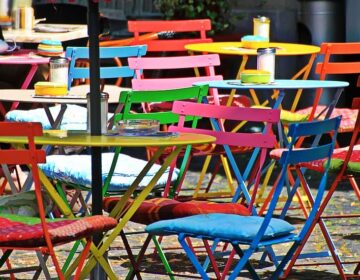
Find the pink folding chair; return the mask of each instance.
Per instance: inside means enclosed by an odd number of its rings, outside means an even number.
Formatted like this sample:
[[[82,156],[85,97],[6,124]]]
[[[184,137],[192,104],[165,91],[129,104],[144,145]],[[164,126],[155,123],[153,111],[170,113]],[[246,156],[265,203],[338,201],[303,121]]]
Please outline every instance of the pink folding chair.
[[[222,80],[223,76],[215,74],[215,66],[220,66],[220,59],[218,54],[211,54],[209,55],[177,56],[167,57],[153,57],[129,58],[129,67],[135,70],[135,77],[132,81],[132,87],[136,90],[148,90],[171,89],[192,86],[194,83],[213,80]],[[216,89],[209,90],[208,104],[225,105],[229,103],[229,95],[220,95]],[[143,104],[143,110],[146,112],[168,110],[172,108],[172,103],[151,103],[149,104]],[[225,171],[228,182],[229,191],[224,195],[231,196],[234,194],[233,180],[225,158],[221,155],[220,159]],[[236,95],[232,103],[233,106],[246,107],[250,107],[250,101],[248,97],[240,95]],[[159,70],[165,71],[167,77],[161,78],[148,77],[148,71]],[[204,177],[210,163],[208,159],[200,175],[198,186]],[[248,151],[248,148],[240,147],[235,147],[234,152],[241,152]],[[220,160],[218,164],[214,169],[213,178],[220,167]],[[194,68],[198,69],[198,73],[190,74],[186,71],[193,73]],[[181,74],[179,78],[179,70]],[[213,179],[211,178],[209,185]],[[208,185],[205,189],[209,189]]]

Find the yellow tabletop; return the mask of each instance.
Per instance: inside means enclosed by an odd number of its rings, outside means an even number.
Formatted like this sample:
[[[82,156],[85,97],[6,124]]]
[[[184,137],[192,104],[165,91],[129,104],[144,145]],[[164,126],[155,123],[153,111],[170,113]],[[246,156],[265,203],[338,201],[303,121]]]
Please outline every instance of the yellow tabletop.
[[[175,146],[192,145],[215,142],[215,137],[199,134],[185,133],[181,133],[177,136],[165,136],[167,137],[159,136],[155,137],[151,136],[134,137],[124,136],[109,136],[105,135],[97,136],[92,136],[85,132],[68,131],[67,134],[62,134],[57,131],[54,133],[50,130],[48,131],[44,131],[45,136],[37,137],[35,139],[35,143],[41,145],[77,146],[98,147],[140,147],[155,146],[160,147]],[[27,143],[27,138],[23,137],[0,137],[0,143],[22,144]]]
[[[244,48],[242,42],[213,42],[211,43],[203,43],[189,44],[184,47],[188,50],[198,52],[203,52],[223,54],[234,55],[257,55],[257,49]],[[319,53],[320,47],[312,45],[308,45],[292,43],[270,42],[268,47],[272,47],[276,48],[276,55],[284,56],[299,55],[303,55],[314,54]]]

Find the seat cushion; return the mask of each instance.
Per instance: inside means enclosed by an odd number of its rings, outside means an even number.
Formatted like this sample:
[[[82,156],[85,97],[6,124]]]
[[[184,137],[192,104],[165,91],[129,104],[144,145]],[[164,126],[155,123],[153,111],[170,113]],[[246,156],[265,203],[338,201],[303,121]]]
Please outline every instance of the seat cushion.
[[[44,172],[47,177],[78,185],[86,188],[91,189],[91,155],[52,155],[47,156],[46,163],[39,165],[40,169]],[[147,163],[147,161],[135,158],[124,154],[120,154],[114,172],[108,191],[113,192],[124,191],[130,186]],[[102,153],[102,176],[103,184],[108,176],[114,153]],[[138,189],[141,189],[147,186],[161,166],[158,164],[154,164],[139,184]],[[166,185],[169,173],[169,169],[168,167],[155,186],[162,187]],[[175,169],[171,180],[176,180],[178,175],[179,170]]]
[[[54,244],[73,241],[83,237],[91,236],[95,232],[101,232],[109,230],[113,228],[117,225],[117,221],[113,218],[102,216],[91,216],[79,219],[69,220],[62,220],[47,223],[49,230],[50,237],[53,243]],[[31,247],[45,246],[45,244],[43,231],[41,223],[31,224],[27,224],[23,222],[13,220],[0,216],[0,246]]]
[[[212,239],[219,238],[225,241],[243,241],[247,242],[253,240],[257,233],[264,219],[263,217],[253,216],[243,216],[231,214],[204,214],[175,219],[160,221],[154,223],[146,226],[145,230],[149,233],[155,235],[167,235],[183,233],[193,236],[200,236]],[[265,232],[262,240],[266,240],[287,235],[293,231],[296,228],[284,220],[273,218]]]
[[[87,130],[87,108],[82,106],[68,104],[66,109],[62,120],[59,129],[68,130]],[[45,112],[44,108],[36,108],[38,109],[24,110],[13,110],[8,112],[5,117],[6,121],[19,122],[40,122],[44,129],[50,129],[52,128]],[[52,115],[54,120],[55,120],[59,113],[62,105],[56,105],[49,108]],[[113,114],[109,113],[107,118],[110,119]]]
[[[242,215],[250,216],[249,210],[243,205],[235,203],[218,203],[207,201],[197,201],[197,200],[182,202],[168,198],[154,198],[143,201],[140,206],[131,219],[131,221],[143,224],[149,224],[156,221],[177,218],[190,216],[199,214],[218,213],[222,213]],[[104,199],[103,204],[105,211],[110,212],[113,208],[120,198],[114,197],[109,197]],[[128,205],[132,204],[132,200],[128,200]]]
[[[339,171],[342,167],[348,152],[348,147],[344,147],[340,148],[334,149],[331,159],[329,168],[330,172],[335,172]],[[360,172],[360,145],[355,145],[352,153],[349,160],[347,168],[347,172],[351,172],[358,173]],[[321,172],[323,172],[325,165],[328,161],[325,159],[320,159],[310,162],[302,163],[301,166],[304,167]],[[270,152],[271,157],[277,160],[280,158],[281,154],[285,149],[275,149]]]
[[[295,122],[302,122],[307,121],[308,117],[309,117],[309,113],[306,112],[302,113],[293,112],[286,110],[282,109],[280,115],[280,119],[283,123],[288,124]],[[268,107],[260,105],[255,105],[251,107],[254,108],[266,108],[270,109],[270,107]]]
[[[339,130],[341,132],[349,132],[354,130],[352,129],[354,129],[358,111],[357,109],[345,108],[334,108],[333,113],[332,111],[331,117],[333,117],[341,115],[342,117]],[[304,114],[310,114],[312,107],[307,107],[309,108],[302,109],[297,111],[297,113]],[[325,106],[321,105],[319,105],[316,109],[315,116],[317,116],[321,111],[325,109]]]
[[[4,195],[0,196],[0,214],[12,214],[28,216],[32,216],[34,217],[39,215],[38,206],[34,190],[29,190],[31,191],[22,192],[10,195]],[[42,196],[45,208],[45,213],[49,213],[52,209],[54,204],[46,191],[42,191]]]

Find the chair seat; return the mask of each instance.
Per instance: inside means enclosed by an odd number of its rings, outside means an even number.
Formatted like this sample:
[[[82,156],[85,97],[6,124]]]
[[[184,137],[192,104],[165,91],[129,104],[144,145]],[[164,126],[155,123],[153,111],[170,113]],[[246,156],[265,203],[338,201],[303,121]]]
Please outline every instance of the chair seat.
[[[62,220],[47,223],[51,240],[55,244],[73,241],[83,237],[91,236],[94,232],[107,231],[113,228],[117,225],[117,221],[113,218],[97,215],[99,216],[92,216],[86,217],[76,220]],[[41,246],[46,246],[42,227],[41,223],[33,224],[27,224],[23,222],[16,221],[0,216],[0,246],[3,247],[10,246],[27,248],[31,248]]]
[[[159,221],[149,225],[144,229],[149,233],[153,235],[168,235],[184,233],[191,236],[199,236],[210,239],[214,239],[219,238],[220,240],[238,242],[242,243],[251,242],[255,237],[264,219],[263,217],[255,216],[243,216],[231,214],[217,214],[196,215],[183,218]],[[288,235],[296,228],[282,219],[272,218],[262,240],[268,240]]]
[[[87,130],[87,108],[77,105],[67,105],[67,109],[66,109],[62,120],[59,129],[68,130]],[[36,108],[38,109],[24,110],[13,110],[8,112],[5,117],[5,120],[13,122],[38,122],[42,124],[43,129],[50,129],[52,128],[45,112],[44,108]],[[54,105],[56,106],[50,107],[50,111],[54,119],[55,120],[59,113],[62,105]],[[112,113],[108,113],[108,119],[112,118]]]
[[[339,132],[350,132],[354,129],[358,111],[357,109],[345,108],[334,108],[330,118],[341,115],[342,117],[340,125]],[[312,107],[307,107],[309,108],[302,109],[297,111],[297,113],[304,114],[310,114]],[[322,105],[318,105],[316,109],[315,116],[317,116],[320,112],[326,108],[326,107]]]
[[[131,221],[142,224],[149,224],[157,221],[185,217],[199,214],[218,213],[223,213],[247,216],[251,215],[248,208],[243,205],[235,203],[219,203],[208,201],[197,201],[197,200],[182,202],[168,198],[154,198],[143,201],[140,206],[131,219]],[[115,205],[119,201],[119,197],[106,197],[103,202],[104,211],[111,212]],[[127,202],[131,205],[132,200]]]
[[[91,155],[52,155],[47,156],[46,163],[39,165],[40,169],[44,172],[47,177],[81,186],[85,188],[91,189]],[[140,172],[147,163],[147,161],[135,158],[124,154],[120,154],[114,172],[108,191],[111,192],[125,191],[137,177]],[[108,175],[114,154],[115,153],[102,153],[102,179],[104,183]],[[138,190],[146,187],[161,166],[157,164],[154,164],[139,185]],[[169,173],[169,167],[160,178],[156,186],[161,187],[165,186]],[[176,180],[178,175],[178,169],[175,169],[171,180]]]
[[[168,111],[172,109],[172,102],[160,102],[162,103],[157,102],[149,103],[149,107],[150,111],[155,112]],[[233,100],[232,102],[232,106],[243,107],[250,107],[251,103],[250,99],[246,96],[242,95],[235,95]],[[219,95],[220,105],[226,105],[229,98],[229,95]],[[214,99],[211,95],[207,97],[209,104],[214,104]]]
[[[330,164],[330,172],[336,172],[340,170],[345,160],[349,147],[340,148],[334,149]],[[351,155],[347,168],[347,172],[353,173],[360,173],[360,144],[354,146],[354,149]],[[326,160],[324,159],[320,159],[310,162],[302,163],[301,166],[315,170],[323,173]],[[286,149],[275,149],[270,152],[270,156],[274,159],[280,159],[282,152]]]

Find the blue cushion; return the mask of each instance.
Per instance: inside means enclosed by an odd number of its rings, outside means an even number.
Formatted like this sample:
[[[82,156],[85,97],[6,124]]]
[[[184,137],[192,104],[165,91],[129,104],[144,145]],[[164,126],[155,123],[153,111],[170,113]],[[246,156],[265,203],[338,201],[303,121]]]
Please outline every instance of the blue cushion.
[[[87,130],[87,108],[81,106],[68,104],[66,109],[62,120],[59,129],[68,130]],[[13,110],[8,112],[5,117],[6,121],[21,122],[40,122],[44,129],[51,129],[51,126],[44,109],[42,108],[36,108],[38,109],[26,110]],[[56,105],[49,108],[52,115],[54,120],[55,120],[59,113],[62,105]],[[109,112],[108,118],[110,119],[112,115]]]
[[[44,172],[47,177],[63,181],[80,185],[86,187],[91,188],[91,155],[51,155],[47,156],[46,163],[39,165],[40,169]],[[147,161],[135,158],[124,154],[120,154],[116,166],[108,191],[122,191],[127,189],[135,179],[143,168],[147,163]],[[102,180],[104,182],[108,175],[114,154],[115,153],[102,153]],[[146,187],[161,166],[158,164],[154,164],[139,185],[139,189]],[[160,178],[156,186],[160,187],[165,186],[169,172],[169,167]],[[175,169],[172,180],[176,180],[179,170]]]
[[[210,239],[221,238],[219,239],[230,241],[251,241],[256,235],[264,219],[263,217],[253,216],[243,216],[231,214],[222,214],[203,214],[181,218],[161,221],[148,225],[145,230],[149,233],[155,235],[167,235],[185,233],[189,235],[206,237]],[[295,228],[290,224],[284,220],[273,218],[270,223],[262,239],[265,240],[286,235],[293,231]]]

